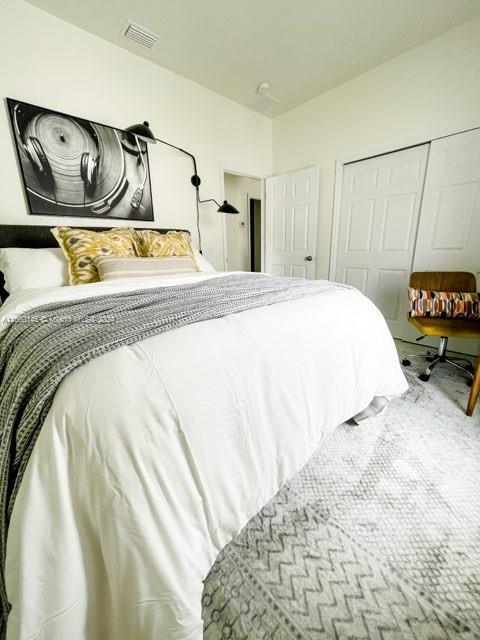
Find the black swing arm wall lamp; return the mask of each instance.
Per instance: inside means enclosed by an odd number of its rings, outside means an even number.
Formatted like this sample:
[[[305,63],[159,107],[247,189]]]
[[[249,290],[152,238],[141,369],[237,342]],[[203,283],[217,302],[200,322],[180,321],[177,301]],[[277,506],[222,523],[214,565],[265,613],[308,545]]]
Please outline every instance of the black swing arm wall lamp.
[[[226,200],[221,205],[213,198],[202,200],[200,198],[199,188],[201,180],[197,172],[197,163],[194,155],[184,149],[163,140],[156,138],[151,130],[148,121],[129,126],[124,131],[133,136],[134,136],[147,143],[161,143],[171,148],[175,149],[191,158],[193,163],[194,172],[191,178],[191,182],[196,191],[196,200],[197,228],[199,243],[199,250],[202,254],[200,223],[200,218],[199,205],[203,203],[214,202],[218,207],[217,211],[221,213],[238,214],[238,210]]]

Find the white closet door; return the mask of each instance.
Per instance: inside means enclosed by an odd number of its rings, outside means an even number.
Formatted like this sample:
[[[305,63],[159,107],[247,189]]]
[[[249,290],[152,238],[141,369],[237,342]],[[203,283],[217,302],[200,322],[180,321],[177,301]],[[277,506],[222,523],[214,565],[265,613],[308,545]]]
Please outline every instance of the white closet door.
[[[358,288],[377,305],[382,312],[394,337],[401,337],[406,323],[406,305],[408,281],[411,269],[429,146],[427,144],[345,165],[344,170],[335,279]]]
[[[319,168],[310,168],[292,173],[275,176],[266,180],[266,271],[272,275],[300,277],[313,279],[315,272],[316,235],[318,210]]]
[[[480,276],[480,128],[433,141],[431,147],[414,260],[415,270],[460,270],[471,271]]]
[[[431,147],[414,258],[414,270],[467,271],[475,273],[477,278],[477,289],[480,290],[480,128],[433,141]],[[449,348],[467,353],[478,353],[478,341],[462,340],[450,340]],[[405,337],[411,340],[412,332],[406,331]]]

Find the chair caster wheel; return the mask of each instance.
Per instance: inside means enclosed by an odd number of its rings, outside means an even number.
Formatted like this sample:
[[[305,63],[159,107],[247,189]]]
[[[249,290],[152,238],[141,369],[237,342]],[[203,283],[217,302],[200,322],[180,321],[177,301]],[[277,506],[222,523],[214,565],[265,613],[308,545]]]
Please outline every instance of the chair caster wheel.
[[[425,381],[423,382],[428,382],[430,378],[430,376],[424,373],[423,373],[418,376],[420,380]]]
[[[428,355],[425,357],[426,361],[431,362],[433,362],[435,358],[436,357]]]
[[[411,361],[405,358],[406,359],[402,359],[401,364],[404,366],[409,366],[411,365]]]

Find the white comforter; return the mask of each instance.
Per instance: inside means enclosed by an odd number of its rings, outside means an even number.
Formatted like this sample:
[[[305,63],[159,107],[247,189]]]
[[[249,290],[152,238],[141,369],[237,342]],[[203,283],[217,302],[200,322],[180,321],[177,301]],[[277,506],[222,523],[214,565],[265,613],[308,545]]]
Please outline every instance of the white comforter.
[[[192,325],[113,351],[77,369],[61,383],[32,455],[16,502],[9,532],[6,575],[9,598],[13,606],[8,623],[8,640],[197,640],[202,637],[201,603],[202,583],[219,551],[306,461],[321,441],[328,437],[336,426],[367,406],[375,395],[396,395],[407,389],[393,342],[381,313],[361,294],[353,288],[275,305]],[[23,311],[51,301],[115,291],[140,285],[138,280],[27,292],[13,296],[0,310],[0,330]],[[147,281],[149,286],[170,285],[222,274],[212,274]]]

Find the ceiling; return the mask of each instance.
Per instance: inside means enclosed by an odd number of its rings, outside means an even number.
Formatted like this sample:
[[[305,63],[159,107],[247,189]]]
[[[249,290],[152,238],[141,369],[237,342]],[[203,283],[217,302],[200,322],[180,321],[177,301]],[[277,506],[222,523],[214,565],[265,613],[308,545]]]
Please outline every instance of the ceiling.
[[[209,88],[237,102],[250,107],[270,117],[274,117],[468,20],[480,12],[480,0],[27,0],[33,5],[144,58]],[[121,31],[129,19],[146,27],[163,38],[152,51],[125,39]],[[270,82],[272,94],[280,99],[280,103],[254,104],[256,87],[263,79]]]

